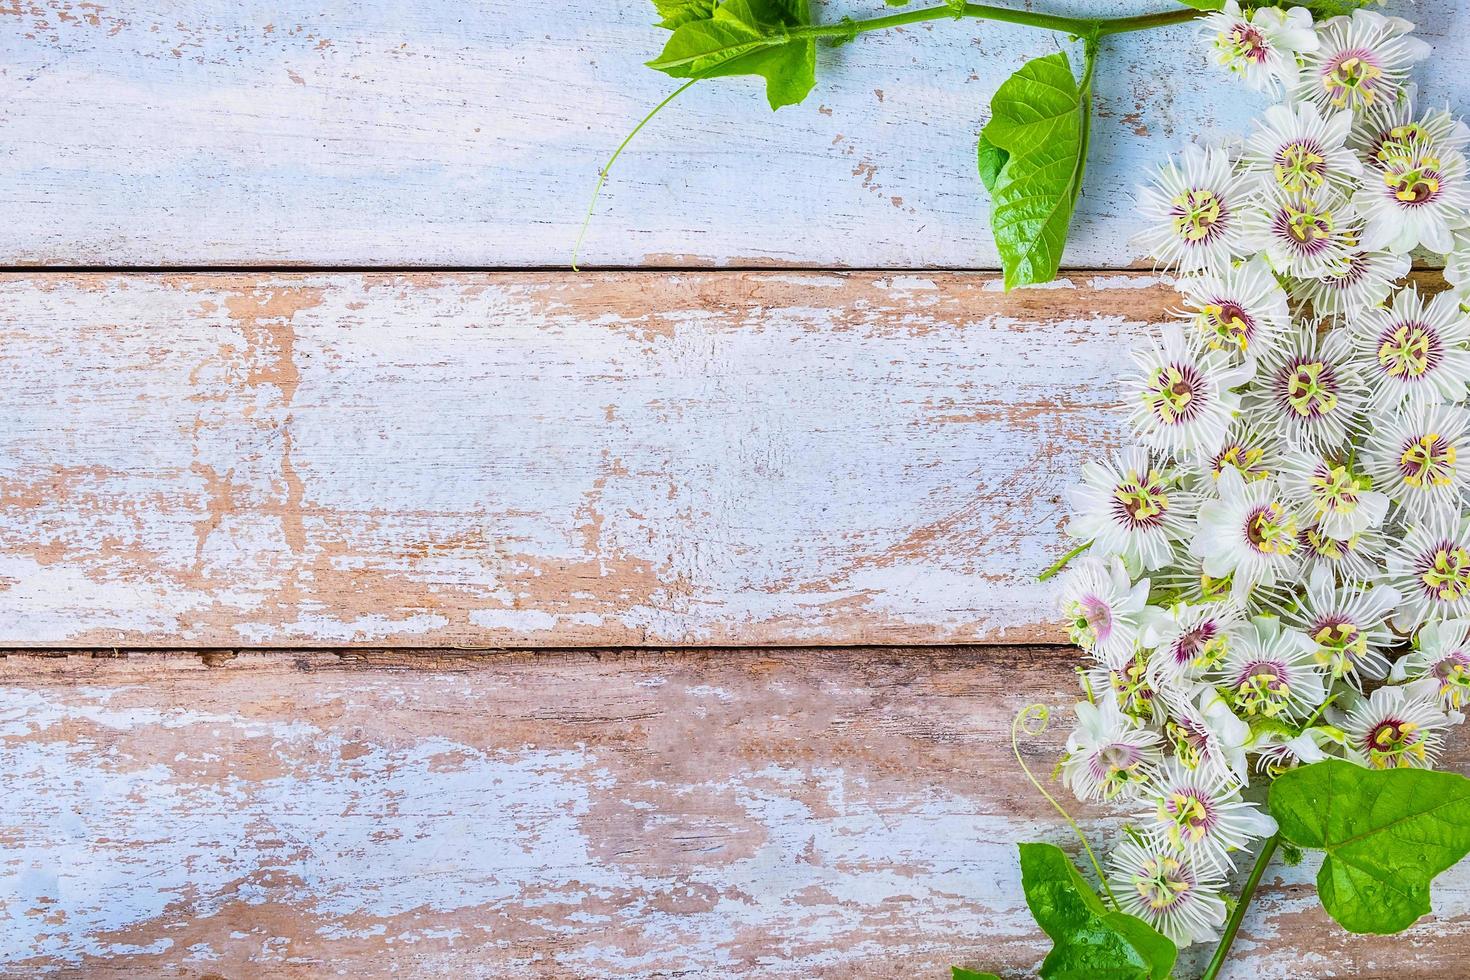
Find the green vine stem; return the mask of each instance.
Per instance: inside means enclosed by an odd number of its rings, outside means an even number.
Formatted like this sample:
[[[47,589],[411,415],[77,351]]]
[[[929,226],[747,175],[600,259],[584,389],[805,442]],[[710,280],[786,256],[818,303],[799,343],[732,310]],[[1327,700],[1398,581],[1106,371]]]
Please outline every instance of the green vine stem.
[[[1276,851],[1281,839],[1279,833],[1267,839],[1258,854],[1222,936],[1200,980],[1215,980],[1223,967],[1243,920],[1246,911],[1271,859]]]
[[[1082,554],[1092,545],[1090,540],[1075,547],[1065,554],[1044,571],[1038,575],[1037,580],[1042,583],[1052,578],[1068,565],[1072,559]]]
[[[1013,752],[1020,767],[1033,786],[1064,818],[1081,843],[1105,893],[1112,908],[1119,909],[1118,903],[1111,889],[1106,876],[1084,832],[1067,810],[1051,795],[1034,775],[1024,760],[1019,749],[1019,737],[1022,732],[1033,738],[1043,733],[1049,722],[1049,710],[1044,704],[1032,703],[1018,712],[1012,724],[1011,737]]]
[[[779,31],[762,40],[762,45],[777,46],[799,39],[811,38],[850,41],[859,34],[941,19],[973,19],[988,20],[1065,33],[1086,42],[1087,75],[1083,83],[1090,104],[1090,81],[1099,38],[1188,22],[1204,15],[1206,11],[1189,8],[1118,17],[1084,18],[1013,9],[985,4],[955,2],[860,20],[845,18],[837,23],[794,27]],[[624,139],[600,170],[587,213],[573,249],[571,268],[578,272],[577,259],[601,191],[613,165],[637,133],[670,102],[703,76],[694,76],[651,110]],[[696,58],[672,60],[654,67],[667,68],[690,63]]]

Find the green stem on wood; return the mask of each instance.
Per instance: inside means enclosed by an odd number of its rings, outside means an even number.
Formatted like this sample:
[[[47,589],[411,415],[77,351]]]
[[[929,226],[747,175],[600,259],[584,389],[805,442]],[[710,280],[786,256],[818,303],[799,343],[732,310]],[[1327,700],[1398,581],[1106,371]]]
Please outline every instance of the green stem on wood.
[[[949,5],[921,8],[878,17],[827,24],[788,28],[784,40],[813,37],[844,37],[932,20],[966,18],[988,20],[1066,33],[1077,37],[1100,36],[1138,31],[1187,22],[1203,16],[1207,12],[1183,7],[1172,10],[1130,16],[1093,18],[1067,16],[966,2],[961,9]]]
[[[1064,568],[1070,561],[1090,548],[1092,541],[1089,540],[1067,552],[1052,565],[1037,576],[1037,581],[1047,581]]]
[[[1254,863],[1222,936],[1206,969],[1200,980],[1215,980],[1223,966],[1243,920],[1247,908],[1280,842],[1280,835],[1276,834],[1266,840]]]

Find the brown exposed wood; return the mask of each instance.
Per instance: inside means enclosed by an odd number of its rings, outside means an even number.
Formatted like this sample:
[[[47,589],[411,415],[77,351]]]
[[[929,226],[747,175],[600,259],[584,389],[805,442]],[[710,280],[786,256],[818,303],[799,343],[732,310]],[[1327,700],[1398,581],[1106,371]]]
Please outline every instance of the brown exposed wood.
[[[1075,696],[1073,652],[1051,647],[470,653],[440,650],[12,654],[0,664],[0,772],[0,895],[4,895],[4,964],[15,976],[315,976],[595,977],[612,976],[935,977],[952,962],[1028,976],[1046,947],[1021,905],[1013,843],[1036,838],[1075,848],[1059,819],[1027,783],[1009,752],[1011,717],[1033,700],[1057,709],[1051,730],[1022,751],[1044,777],[1070,723],[1064,708]],[[1245,927],[1231,978],[1385,977],[1445,980],[1463,975],[1461,947],[1470,931],[1470,872],[1453,869],[1435,886],[1436,915],[1398,938],[1351,937],[1321,915],[1306,867],[1274,869]],[[1074,805],[1090,832],[1111,841],[1119,815]],[[1458,739],[1448,761],[1463,772],[1470,758]],[[1198,974],[1194,952],[1178,975]]]

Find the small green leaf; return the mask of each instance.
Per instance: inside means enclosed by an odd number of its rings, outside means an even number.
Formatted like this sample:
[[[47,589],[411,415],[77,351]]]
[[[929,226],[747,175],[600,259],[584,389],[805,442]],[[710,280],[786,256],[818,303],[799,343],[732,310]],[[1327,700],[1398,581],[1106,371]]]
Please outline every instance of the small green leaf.
[[[773,110],[802,101],[815,84],[815,38],[790,38],[788,29],[811,24],[807,0],[726,0],[712,7],[710,17],[682,22],[672,34],[660,55],[647,65],[676,78],[701,78],[756,74],[766,80],[767,98]]]
[[[1402,931],[1430,910],[1430,885],[1434,877],[1470,853],[1470,780],[1454,773],[1413,769],[1369,770],[1344,761],[1331,759],[1283,773],[1272,785],[1268,803],[1286,841],[1327,852],[1316,880],[1324,909],[1344,928],[1357,933],[1387,934]]]
[[[983,973],[966,969],[958,966],[953,966],[951,980],[1001,980],[996,974],[990,973]]]
[[[885,0],[885,5],[892,7],[901,7],[907,5],[911,0]],[[956,972],[962,968],[955,967]]]
[[[981,133],[979,168],[992,198],[991,229],[1005,269],[1004,288],[1051,281],[1059,267],[1072,214],[1082,183],[1088,140],[1089,95],[1078,88],[1065,53],[1059,52],[1028,62],[1000,86],[991,102],[992,117]]]
[[[1055,944],[1039,971],[1043,980],[1166,980],[1178,953],[1173,943],[1142,920],[1130,915],[1106,908],[1061,849],[1045,843],[1021,843],[1020,848],[1023,888],[1034,918]]]
[[[714,0],[653,0],[654,5],[661,18],[657,25],[671,31],[687,23],[699,20],[706,20],[712,17],[715,5]]]
[[[1179,2],[1185,6],[1198,10],[1205,11],[1217,11],[1223,9],[1224,5],[1224,0],[1179,0]]]
[[[949,7],[956,19],[960,19],[964,17],[966,5],[966,0],[945,0],[945,5]]]

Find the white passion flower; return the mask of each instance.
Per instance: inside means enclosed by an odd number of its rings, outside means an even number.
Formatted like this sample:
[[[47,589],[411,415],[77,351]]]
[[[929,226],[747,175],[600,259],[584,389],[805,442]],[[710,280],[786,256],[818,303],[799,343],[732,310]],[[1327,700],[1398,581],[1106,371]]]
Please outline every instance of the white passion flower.
[[[1433,699],[1399,686],[1384,686],[1356,703],[1347,713],[1340,726],[1346,735],[1348,753],[1356,760],[1374,769],[1408,768],[1431,768],[1442,743],[1444,731],[1451,721]]]
[[[1312,642],[1298,631],[1282,628],[1273,617],[1257,617],[1253,622],[1254,629],[1245,632],[1215,673],[1215,684],[1229,698],[1236,713],[1244,718],[1278,718],[1288,721],[1300,721],[1310,716],[1324,701],[1327,691],[1322,671],[1315,662]]]
[[[1140,840],[1123,841],[1112,853],[1108,878],[1110,887],[1123,911],[1141,918],[1181,947],[1213,939],[1226,917],[1226,906],[1219,893],[1224,884],[1223,871],[1211,862],[1194,860],[1161,840]]]
[[[1428,300],[1411,283],[1398,291],[1391,306],[1363,310],[1350,324],[1354,363],[1370,390],[1372,404],[1392,408],[1404,403],[1454,402],[1464,400],[1470,380],[1470,351],[1463,346],[1470,341],[1470,318],[1460,308],[1458,298],[1451,293],[1442,293]]]
[[[1373,430],[1368,442],[1366,456],[1376,486],[1384,491],[1414,519],[1423,520],[1440,513],[1459,512],[1461,498],[1470,482],[1470,415],[1458,406],[1436,405],[1416,405],[1394,415]]]
[[[1069,641],[1108,664],[1121,664],[1132,655],[1138,642],[1142,618],[1149,591],[1149,579],[1144,579],[1133,585],[1121,559],[1088,557],[1075,562],[1064,575],[1061,587],[1061,611],[1069,622]]]
[[[1078,799],[1084,802],[1134,799],[1149,781],[1161,760],[1160,737],[1157,733],[1137,725],[1120,710],[1116,703],[1105,697],[1095,704],[1084,702],[1076,705],[1077,725],[1069,737],[1061,767],[1061,774]]]
[[[1279,580],[1291,578],[1300,568],[1301,558],[1296,517],[1282,499],[1274,480],[1263,480],[1246,483],[1234,469],[1226,469],[1216,482],[1220,497],[1201,504],[1190,553],[1202,560],[1204,573],[1214,579],[1230,578],[1232,596],[1242,603],[1257,586],[1273,587]]]
[[[1463,221],[1470,204],[1470,168],[1463,153],[1447,148],[1443,149],[1413,140],[1381,164],[1370,168],[1363,186],[1351,198],[1363,219],[1362,246],[1369,249],[1384,249],[1401,254],[1421,245],[1443,255],[1453,249],[1452,230]]]
[[[1332,537],[1314,524],[1300,528],[1298,539],[1305,563],[1304,574],[1309,577],[1319,569],[1326,571],[1342,582],[1366,582],[1382,575],[1383,557],[1387,549],[1387,536],[1381,528],[1369,528],[1345,538]]]
[[[1174,756],[1183,766],[1200,769],[1217,778],[1231,778],[1244,783],[1247,779],[1246,745],[1253,739],[1250,727],[1235,715],[1226,699],[1212,688],[1206,687],[1201,690],[1197,703],[1186,702],[1173,706],[1170,718],[1164,723],[1165,737],[1174,750]]]
[[[1243,256],[1245,247],[1242,217],[1249,209],[1249,180],[1235,172],[1231,159],[1223,149],[1190,147],[1161,167],[1153,184],[1139,188],[1139,209],[1147,225],[1133,240],[1159,263],[1188,273],[1224,267],[1234,258]]]
[[[1357,10],[1349,16],[1334,17],[1318,26],[1318,47],[1306,55],[1295,94],[1298,99],[1312,101],[1324,109],[1332,108],[1358,111],[1393,102],[1402,90],[1412,65],[1430,54],[1430,45],[1409,35],[1415,25],[1400,18],[1386,17],[1373,11]]]
[[[1223,441],[1239,408],[1239,396],[1230,389],[1249,380],[1250,370],[1229,367],[1226,355],[1189,343],[1177,323],[1162,329],[1162,342],[1133,351],[1135,370],[1124,378],[1122,384],[1130,425],[1139,440],[1176,458],[1192,452],[1212,450]]]
[[[1459,721],[1459,712],[1470,703],[1470,620],[1451,620],[1429,623],[1420,628],[1415,638],[1416,648],[1393,664],[1390,680],[1394,683],[1410,682],[1408,688],[1416,693],[1427,694],[1443,710],[1454,714],[1453,720]]]
[[[1309,303],[1318,316],[1346,317],[1379,304],[1392,292],[1394,284],[1410,272],[1411,260],[1408,255],[1358,249],[1350,252],[1316,278],[1290,280],[1290,291],[1293,298]]]
[[[1211,350],[1224,351],[1236,358],[1256,359],[1262,351],[1269,352],[1291,322],[1286,292],[1261,256],[1225,269],[1183,278],[1178,285],[1189,311],[1185,314],[1203,341]]]
[[[1171,758],[1161,768],[1145,799],[1154,806],[1151,812],[1139,814],[1137,818],[1151,832],[1198,863],[1208,863],[1224,869],[1234,864],[1230,853],[1243,849],[1253,840],[1271,835],[1278,829],[1275,820],[1260,812],[1256,804],[1242,801],[1239,783],[1227,775],[1198,768],[1188,768]]]
[[[1398,592],[1386,585],[1350,585],[1336,587],[1330,574],[1317,569],[1309,580],[1303,607],[1288,620],[1289,625],[1311,640],[1315,662],[1334,679],[1344,678],[1360,690],[1365,679],[1379,680],[1388,674],[1389,662],[1385,653],[1397,640],[1388,627],[1389,616],[1399,600]]]
[[[1100,663],[1084,672],[1082,679],[1084,690],[1090,701],[1103,696],[1119,707],[1124,716],[1141,725],[1155,727],[1167,710],[1154,686],[1154,679],[1149,670],[1149,653],[1140,649],[1119,664]]]
[[[1332,331],[1320,336],[1310,324],[1293,331],[1280,356],[1262,370],[1263,376],[1244,403],[1258,425],[1276,430],[1290,445],[1325,451],[1341,446],[1361,425],[1360,410],[1366,400],[1366,392],[1349,359],[1350,347],[1343,331]]]
[[[1156,679],[1155,686],[1165,692],[1188,690],[1202,680],[1206,672],[1222,659],[1229,647],[1232,632],[1241,628],[1239,615],[1227,607],[1212,603],[1197,605],[1182,602],[1174,605],[1168,612],[1153,617],[1144,630],[1143,645],[1150,650],[1149,670]]]
[[[1170,562],[1172,542],[1183,537],[1192,512],[1190,495],[1175,488],[1148,451],[1128,448],[1109,463],[1088,462],[1081,467],[1082,483],[1068,488],[1066,495],[1071,515],[1066,533],[1077,539],[1093,542],[1089,551],[1096,557],[1121,556],[1130,572],[1162,568]]]
[[[1269,106],[1246,144],[1241,161],[1247,172],[1257,176],[1263,187],[1291,194],[1316,193],[1331,188],[1346,192],[1359,182],[1363,168],[1359,158],[1346,146],[1353,122],[1353,114],[1347,110],[1333,111],[1325,117],[1313,102]]]
[[[1470,146],[1470,128],[1446,109],[1430,110],[1417,118],[1413,116],[1412,99],[1407,91],[1391,104],[1377,107],[1360,117],[1348,141],[1363,162],[1371,166],[1381,166],[1407,154],[1415,147],[1427,147],[1433,151],[1448,150],[1463,152]]]
[[[1243,11],[1236,0],[1227,0],[1222,8],[1208,16],[1203,23],[1204,36],[1211,42],[1216,61],[1223,67],[1242,78],[1251,88],[1261,91],[1274,90],[1280,82],[1289,87],[1295,83],[1297,74],[1297,54],[1316,49],[1319,40],[1312,28],[1312,15],[1307,9],[1300,7],[1285,8],[1269,7]]]
[[[1315,526],[1328,536],[1344,539],[1382,524],[1388,512],[1389,499],[1386,494],[1374,490],[1371,478],[1358,467],[1337,454],[1300,450],[1283,464],[1279,481],[1282,492],[1296,510],[1299,527]]]
[[[1394,627],[1401,633],[1406,633],[1428,621],[1461,618],[1470,615],[1470,533],[1457,512],[1448,514],[1439,512],[1417,523],[1389,551],[1386,562],[1389,582],[1399,591],[1400,599],[1393,616]]]
[[[1202,465],[1190,471],[1199,493],[1214,493],[1214,483],[1226,468],[1235,469],[1247,483],[1279,475],[1285,454],[1279,433],[1253,425],[1247,420],[1238,420],[1217,450],[1201,461]]]
[[[1311,278],[1327,275],[1340,266],[1359,246],[1362,221],[1346,194],[1329,187],[1319,190],[1293,193],[1273,190],[1267,193],[1261,205],[1251,210],[1243,221],[1248,248],[1265,253],[1276,271],[1294,276]]]

